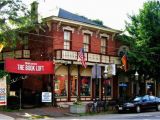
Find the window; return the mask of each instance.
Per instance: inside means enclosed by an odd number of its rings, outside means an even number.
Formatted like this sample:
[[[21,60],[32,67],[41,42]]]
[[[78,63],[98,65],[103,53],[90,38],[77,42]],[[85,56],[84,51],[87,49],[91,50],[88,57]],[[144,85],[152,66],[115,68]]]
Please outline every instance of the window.
[[[105,97],[108,96],[106,97],[111,96],[112,96],[112,79],[104,79],[103,84],[103,96]]]
[[[67,83],[68,79],[67,81],[67,76],[63,75],[58,75],[60,76],[56,76],[55,85],[55,96],[58,96],[56,97],[61,96],[67,96],[67,95],[68,89],[67,91],[68,87],[68,81]]]
[[[78,94],[78,81],[77,76],[72,76],[71,79],[71,96],[77,96]]]
[[[107,37],[102,37],[101,40],[101,52],[102,54],[106,54],[107,48]]]
[[[89,77],[81,77],[81,96],[91,96],[91,78]]]
[[[90,47],[90,34],[84,34],[83,39],[83,44],[84,52],[89,52],[90,48],[89,45]]]
[[[29,40],[28,36],[24,36],[23,40],[24,38],[24,49],[29,49],[28,46],[28,40]]]
[[[70,50],[71,46],[71,31],[69,31],[65,30],[64,33],[64,49],[69,50]]]

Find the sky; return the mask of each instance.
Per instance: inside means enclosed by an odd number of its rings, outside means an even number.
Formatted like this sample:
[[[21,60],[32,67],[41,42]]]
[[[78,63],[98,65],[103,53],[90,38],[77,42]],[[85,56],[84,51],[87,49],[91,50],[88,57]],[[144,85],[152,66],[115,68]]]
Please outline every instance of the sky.
[[[138,14],[139,8],[140,10],[143,6],[143,3],[147,1],[148,0],[38,0],[39,4],[39,12],[42,14],[46,14],[52,11],[56,7],[62,8],[70,12],[80,15],[84,16],[90,19],[98,19],[103,21],[104,25],[119,30],[124,30],[125,26],[125,21],[129,21],[127,14],[131,15],[136,14]],[[29,5],[29,3],[33,2],[35,0],[22,0]]]

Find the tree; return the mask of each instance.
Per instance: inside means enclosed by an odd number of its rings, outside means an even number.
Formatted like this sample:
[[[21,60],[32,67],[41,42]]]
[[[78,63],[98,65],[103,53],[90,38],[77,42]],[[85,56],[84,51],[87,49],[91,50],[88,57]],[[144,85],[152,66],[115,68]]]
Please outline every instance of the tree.
[[[8,46],[12,48],[15,47],[18,40],[19,39],[20,39],[19,33],[16,31],[14,30],[17,29],[22,28],[31,23],[30,17],[27,16],[30,16],[30,13],[26,7],[26,5],[21,2],[23,1],[19,0],[1,0],[0,3],[0,43],[4,45],[4,46]]]
[[[128,36],[126,35],[119,36],[120,39],[125,43],[129,45],[130,49],[130,50],[128,53],[128,61],[130,65],[130,69],[134,70],[138,70],[140,74],[144,74],[146,76],[148,75],[156,80],[160,78],[160,53],[160,5],[159,1],[153,0],[151,1],[145,2],[142,9],[140,9],[138,14],[136,15],[129,15],[131,22],[126,22],[126,30],[129,34]]]
[[[102,21],[98,19],[94,19],[96,20],[91,20],[94,22],[100,25],[103,25],[103,21]]]

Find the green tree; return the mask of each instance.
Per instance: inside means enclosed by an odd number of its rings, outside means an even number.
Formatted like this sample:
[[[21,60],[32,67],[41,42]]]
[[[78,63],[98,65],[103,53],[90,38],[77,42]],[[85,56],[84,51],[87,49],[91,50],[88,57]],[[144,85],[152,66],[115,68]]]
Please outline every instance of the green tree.
[[[149,77],[151,77],[157,80],[160,78],[160,53],[160,5],[159,1],[153,0],[151,1],[145,2],[142,9],[140,9],[138,14],[130,15],[129,17],[131,21],[132,22],[126,22],[126,31],[127,31],[129,35],[128,36],[124,35],[118,37],[123,41],[123,42],[129,45],[130,49],[130,50],[128,53],[128,60],[131,69],[135,70],[137,69],[140,74],[144,74],[145,76],[149,75]]]
[[[12,48],[13,47],[15,47],[17,42],[20,38],[19,33],[14,29],[17,29],[25,27],[27,25],[31,24],[30,13],[26,7],[26,5],[21,2],[23,1],[19,0],[0,0],[0,43],[3,44],[8,47],[8,46]]]

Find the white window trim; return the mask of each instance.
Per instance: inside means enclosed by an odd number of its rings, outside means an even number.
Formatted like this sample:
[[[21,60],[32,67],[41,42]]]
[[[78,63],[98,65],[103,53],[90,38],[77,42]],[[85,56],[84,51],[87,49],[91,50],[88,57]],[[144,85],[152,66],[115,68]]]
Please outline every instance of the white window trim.
[[[74,28],[73,28],[69,26],[65,26],[64,28],[63,26],[63,31],[68,30],[68,31],[72,31],[72,34],[74,32]]]
[[[92,37],[93,33],[93,32],[89,30],[82,30],[82,33],[85,34],[90,34]]]
[[[104,33],[102,34],[100,34],[100,38],[105,37],[106,37],[108,41],[109,38],[109,35]]]

